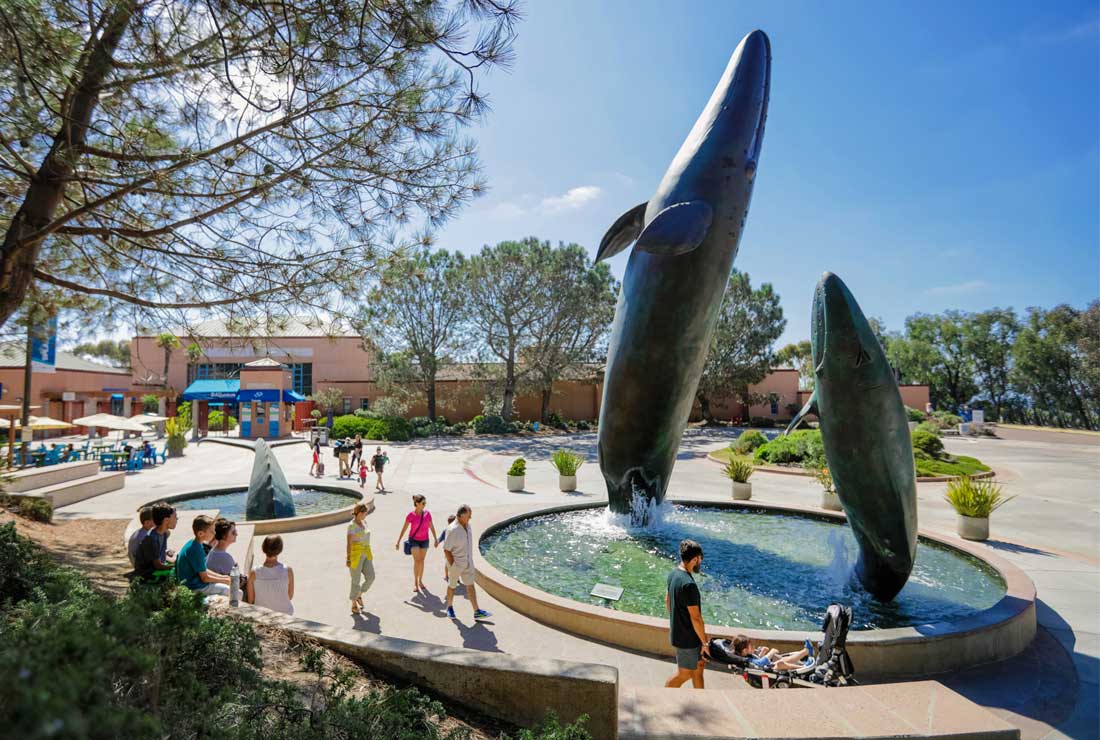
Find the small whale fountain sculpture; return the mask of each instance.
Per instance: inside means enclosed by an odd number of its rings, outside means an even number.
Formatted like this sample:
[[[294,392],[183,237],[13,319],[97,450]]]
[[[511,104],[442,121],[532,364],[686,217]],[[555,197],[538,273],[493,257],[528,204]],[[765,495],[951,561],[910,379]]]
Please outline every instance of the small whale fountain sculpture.
[[[255,450],[254,463],[246,498],[246,515],[248,520],[255,520],[294,517],[295,513],[295,505],[285,476],[271,450],[261,437],[255,441]]]

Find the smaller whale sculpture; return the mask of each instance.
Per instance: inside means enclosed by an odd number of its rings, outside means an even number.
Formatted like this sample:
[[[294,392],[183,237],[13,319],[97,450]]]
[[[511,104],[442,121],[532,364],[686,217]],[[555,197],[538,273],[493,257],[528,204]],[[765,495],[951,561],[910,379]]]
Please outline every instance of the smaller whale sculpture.
[[[838,495],[861,552],[854,572],[865,590],[881,601],[891,601],[904,586],[913,568],[916,551],[917,525],[915,470],[907,417],[892,369],[879,342],[854,297],[839,277],[826,271],[816,288],[811,317],[811,348],[815,379],[815,392],[789,425],[786,434],[795,429],[809,412],[818,415],[828,466]]]
[[[255,451],[254,460],[246,502],[246,520],[254,520],[293,517],[295,513],[295,505],[285,476],[271,450],[261,437],[255,441],[254,447]]]

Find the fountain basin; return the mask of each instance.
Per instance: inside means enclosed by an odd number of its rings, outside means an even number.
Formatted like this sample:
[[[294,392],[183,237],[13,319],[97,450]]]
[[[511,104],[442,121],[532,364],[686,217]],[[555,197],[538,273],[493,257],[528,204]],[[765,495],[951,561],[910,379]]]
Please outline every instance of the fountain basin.
[[[850,632],[847,646],[861,676],[895,677],[925,675],[956,670],[1009,657],[1023,651],[1035,634],[1035,587],[1021,570],[976,545],[921,531],[922,544],[971,561],[997,585],[997,591],[970,610],[963,609],[941,621],[915,621],[904,626],[873,628],[880,616],[856,613],[857,623],[871,628]],[[612,644],[651,653],[671,655],[667,618],[612,609],[555,595],[525,583],[497,568],[485,554],[502,532],[513,525],[550,514],[605,507],[601,504],[550,508],[517,516],[499,516],[488,523],[480,538],[483,555],[478,562],[478,583],[498,600],[538,621]],[[708,634],[723,638],[745,633],[757,641],[784,650],[798,649],[806,636],[817,641],[822,635],[804,619],[794,620],[798,627],[779,630],[745,626],[746,621],[726,627],[707,622]],[[678,506],[779,514],[842,524],[845,516],[789,506],[766,505],[755,502],[674,502]],[[665,558],[663,568],[653,574],[661,595],[656,609],[663,610],[663,578],[675,561]],[[836,586],[837,600],[844,601],[842,587]],[[709,566],[704,556],[704,574]],[[704,584],[704,604],[708,594]]]
[[[295,484],[290,486],[298,514],[292,517],[256,520],[245,520],[245,508],[248,486],[241,486],[191,491],[162,499],[182,510],[195,509],[218,509],[220,514],[241,524],[251,525],[256,535],[301,531],[329,526],[350,521],[352,508],[361,501],[369,501],[370,497],[352,489],[336,486],[317,485],[313,483]]]

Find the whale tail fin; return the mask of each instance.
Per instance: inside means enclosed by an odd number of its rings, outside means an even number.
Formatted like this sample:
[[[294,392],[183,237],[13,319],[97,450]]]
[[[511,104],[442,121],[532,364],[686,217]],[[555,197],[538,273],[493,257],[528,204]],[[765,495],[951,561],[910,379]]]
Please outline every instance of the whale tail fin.
[[[817,401],[817,391],[816,389],[807,402],[792,420],[784,432],[784,436],[792,432],[797,429],[807,415],[812,414],[819,416]]]
[[[601,241],[596,255],[595,263],[611,258],[625,249],[637,239],[643,228],[646,209],[649,202],[642,202],[621,215],[608,230]]]

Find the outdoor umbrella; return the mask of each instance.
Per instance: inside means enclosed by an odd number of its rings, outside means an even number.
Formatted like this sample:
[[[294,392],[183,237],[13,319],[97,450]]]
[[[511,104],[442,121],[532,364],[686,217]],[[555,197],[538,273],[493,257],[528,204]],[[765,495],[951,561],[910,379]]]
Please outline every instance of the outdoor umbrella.
[[[117,431],[142,432],[148,431],[147,427],[135,420],[104,413],[100,413],[89,416],[74,419],[73,424],[91,428],[96,427]]]
[[[70,423],[48,417],[29,416],[27,427],[37,430],[52,430],[67,429],[75,426]],[[0,428],[9,428],[12,424],[6,419],[0,418]],[[16,428],[22,428],[21,420],[17,418],[13,420]]]
[[[131,421],[136,421],[142,424],[149,424],[167,421],[169,417],[161,416],[153,414],[147,414],[143,413],[141,414],[137,414],[131,417]]]

